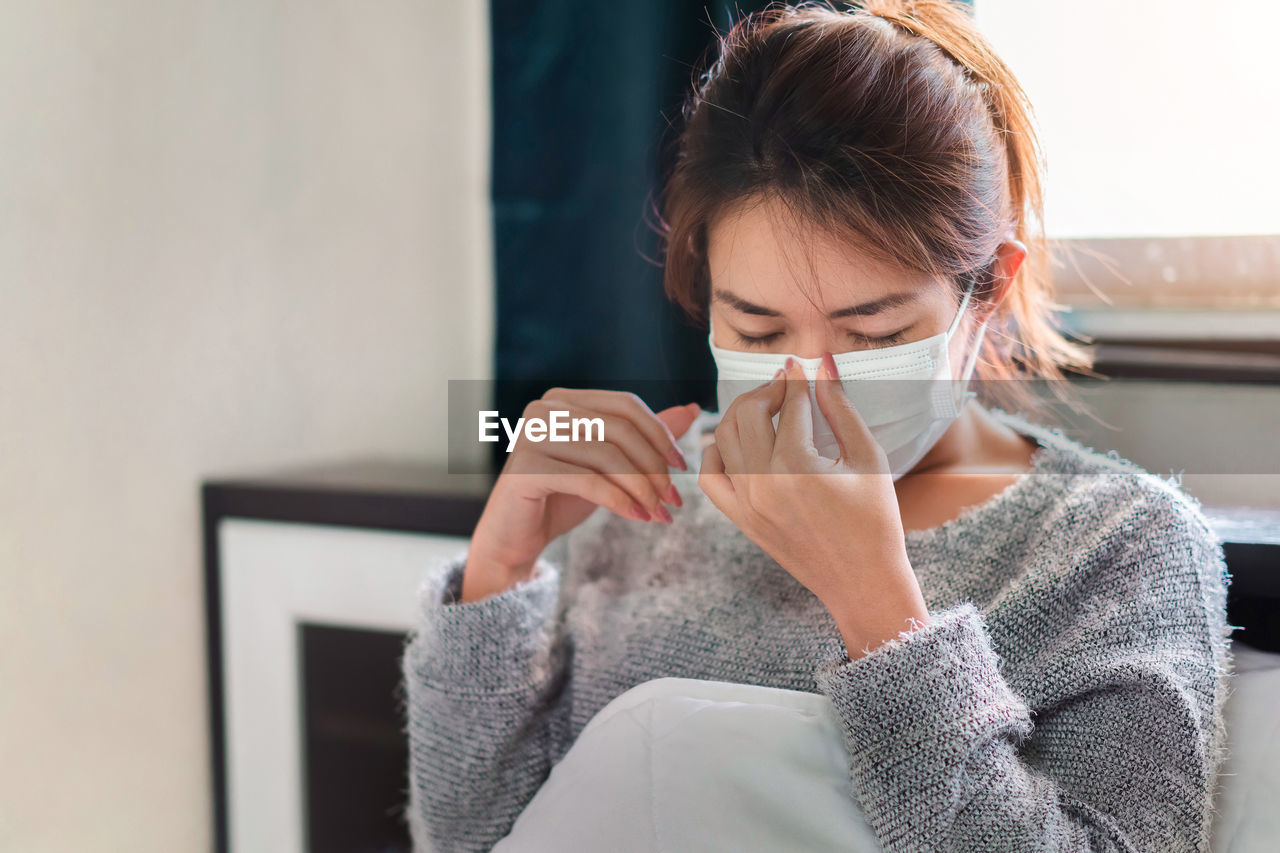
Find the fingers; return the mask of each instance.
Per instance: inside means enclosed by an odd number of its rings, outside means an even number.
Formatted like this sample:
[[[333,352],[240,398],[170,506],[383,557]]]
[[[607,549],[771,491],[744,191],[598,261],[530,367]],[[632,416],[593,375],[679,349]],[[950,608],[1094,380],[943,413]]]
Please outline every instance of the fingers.
[[[841,457],[845,464],[857,471],[878,470],[879,460],[874,437],[846,394],[840,381],[830,352],[824,354],[816,389],[816,395],[820,410],[830,426],[840,449]]]
[[[561,460],[546,459],[544,463],[546,467],[542,475],[547,488],[552,492],[574,495],[609,510],[624,519],[646,521],[652,520],[651,514],[624,489],[603,474],[575,464]]]
[[[548,458],[570,463],[598,472],[625,490],[654,517],[667,522],[671,516],[661,502],[681,505],[682,501],[672,482],[665,460],[632,423],[625,418],[602,414],[562,400],[536,401],[526,408],[527,417],[547,418],[551,409],[567,412],[569,418],[599,419],[603,426],[604,441],[596,440],[535,443],[521,449],[522,440],[517,442],[516,452],[535,453]]]
[[[716,444],[726,472],[731,476],[768,471],[774,445],[775,436],[772,418],[780,409],[785,392],[784,372],[780,370],[771,381],[738,396],[725,412],[715,430]]]
[[[675,443],[667,420],[683,435],[700,410],[696,404],[664,410],[665,420],[653,413],[635,396],[618,392],[554,388],[526,408],[526,417],[548,419],[551,411],[566,412],[569,419],[600,420],[605,441],[592,440],[600,431],[589,431],[586,441],[576,440],[559,443],[517,441],[516,452],[530,453],[571,464],[599,474],[624,491],[653,518],[670,524],[672,517],[662,502],[682,507],[683,501],[671,478],[668,467],[688,468]]]
[[[737,421],[737,400],[723,414],[714,431],[714,444],[717,448],[716,455],[726,473],[736,474],[744,472],[744,465]]]
[[[785,372],[785,395],[780,412],[777,434],[777,445],[805,450],[816,453],[813,443],[813,425],[809,394],[808,380],[798,362],[789,358]]]
[[[685,434],[701,412],[701,407],[696,403],[691,403],[684,406],[675,406],[661,411],[655,414],[665,425],[674,438],[678,440]]]
[[[600,413],[610,414],[628,420],[646,439],[672,467],[687,471],[687,465],[673,435],[666,422],[660,418],[635,394],[614,391],[587,389],[577,390],[554,388],[544,394],[543,400],[563,400]]]
[[[636,468],[634,464],[617,445],[607,442],[581,443],[567,450],[558,448],[548,449],[545,453],[547,458],[581,467],[598,474],[621,488],[653,518],[670,523],[672,518],[662,501],[678,505],[683,504],[672,484],[661,487],[655,486],[652,475]]]
[[[732,517],[732,511],[735,501],[735,489],[729,477],[725,472],[724,463],[717,444],[713,443],[703,451],[698,477],[699,486],[713,504],[728,516]]]
[[[768,471],[775,444],[775,434],[773,418],[780,410],[786,393],[785,371],[779,370],[772,380],[759,388],[739,396],[731,407],[735,412],[742,467],[729,469],[734,473],[759,473]]]

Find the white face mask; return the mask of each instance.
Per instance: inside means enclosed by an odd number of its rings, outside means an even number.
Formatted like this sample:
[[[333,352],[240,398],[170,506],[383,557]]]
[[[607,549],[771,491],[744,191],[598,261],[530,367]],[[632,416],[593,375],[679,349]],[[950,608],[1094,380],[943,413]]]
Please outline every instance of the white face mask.
[[[948,331],[917,342],[832,355],[843,389],[887,456],[894,481],[909,472],[943,435],[969,401],[978,395],[966,390],[987,324],[985,319],[979,329],[959,379],[952,376],[949,345],[961,322],[974,286],[971,282]],[[789,354],[744,352],[716,347],[713,332],[708,339],[717,370],[718,411],[724,413],[737,397],[769,381],[784,367]],[[824,458],[837,459],[840,453],[836,440],[817,403],[815,383],[822,358],[796,358],[809,382],[815,448]],[[872,382],[859,380],[896,380],[887,382]]]

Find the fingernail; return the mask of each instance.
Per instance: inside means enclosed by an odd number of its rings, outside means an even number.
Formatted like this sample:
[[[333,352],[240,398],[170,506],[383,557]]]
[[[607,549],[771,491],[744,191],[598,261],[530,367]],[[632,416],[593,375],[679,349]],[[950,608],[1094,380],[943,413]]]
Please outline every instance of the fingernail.
[[[682,499],[674,484],[670,484],[667,489],[666,494],[666,500],[674,505],[678,507],[682,506]]]
[[[796,364],[795,358],[788,356],[785,363],[785,370],[789,372]]]
[[[838,371],[835,364],[833,356],[830,352],[825,352],[823,356],[823,365],[827,373],[827,379],[834,379],[838,377]]]
[[[673,518],[664,505],[660,504],[657,506],[656,513],[658,519],[665,523],[669,524],[673,523]]]
[[[645,521],[651,521],[652,517],[650,514],[642,505],[635,503],[632,509],[633,514],[638,520]]]
[[[772,381],[776,381],[783,378],[786,371],[783,369],[779,369],[775,374]]]
[[[687,470],[687,464],[681,452],[677,449],[673,449],[669,453],[667,458],[673,467],[676,467],[682,470]]]

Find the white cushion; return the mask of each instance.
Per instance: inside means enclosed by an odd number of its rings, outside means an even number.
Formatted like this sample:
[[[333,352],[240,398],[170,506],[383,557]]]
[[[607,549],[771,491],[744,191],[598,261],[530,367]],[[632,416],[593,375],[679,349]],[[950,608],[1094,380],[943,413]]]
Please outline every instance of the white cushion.
[[[834,706],[824,695],[764,687],[678,678],[660,678],[639,685],[612,700],[587,725],[495,851],[609,850],[618,853],[682,850],[715,851],[841,851],[845,853],[878,853],[882,850],[851,794],[846,752]]]
[[[1226,707],[1230,752],[1221,774],[1222,786],[1214,832],[1214,850],[1220,853],[1274,853],[1280,849],[1280,654],[1264,652],[1237,642],[1233,644],[1236,670]]]
[[[590,721],[495,851],[523,851],[605,850],[627,853],[679,850],[720,851],[841,851],[847,853],[883,853],[851,791],[840,721],[830,700],[820,694],[714,681],[662,678],[643,683],[615,698]],[[1276,853],[1280,843],[1280,656],[1236,643],[1236,672],[1226,710],[1232,756],[1226,761],[1214,833],[1214,850],[1223,853]]]

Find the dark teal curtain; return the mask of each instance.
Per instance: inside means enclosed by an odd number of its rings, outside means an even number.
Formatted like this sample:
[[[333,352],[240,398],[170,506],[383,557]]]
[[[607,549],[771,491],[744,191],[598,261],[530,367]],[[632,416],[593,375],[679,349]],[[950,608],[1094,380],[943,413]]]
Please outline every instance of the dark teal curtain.
[[[653,0],[631,3],[604,3],[581,0],[491,0],[493,120],[492,191],[496,261],[496,407],[505,415],[518,415],[526,403],[554,385],[635,390],[654,409],[695,401],[713,408],[713,370],[703,330],[691,327],[663,295],[657,243],[646,206],[657,201],[660,177],[669,166],[682,97],[690,87],[695,66],[718,32],[725,33],[736,19],[766,3]]]

